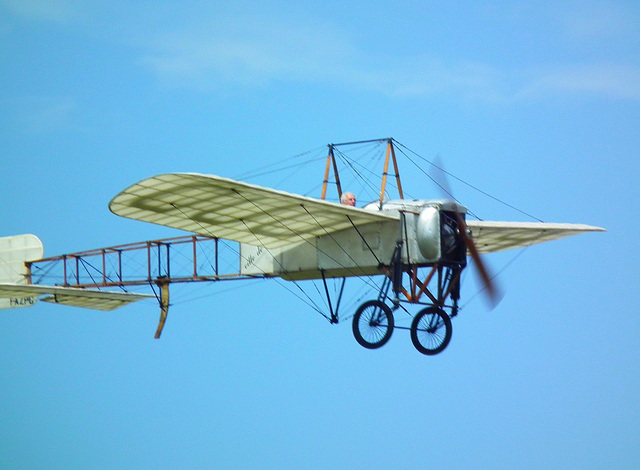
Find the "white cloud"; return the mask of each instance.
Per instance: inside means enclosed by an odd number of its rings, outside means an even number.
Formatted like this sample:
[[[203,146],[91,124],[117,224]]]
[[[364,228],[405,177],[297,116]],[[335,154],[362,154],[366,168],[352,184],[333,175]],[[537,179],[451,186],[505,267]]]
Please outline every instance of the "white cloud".
[[[275,83],[301,83],[358,90],[368,90],[395,97],[453,96],[467,101],[511,103],[521,100],[552,98],[562,94],[636,100],[640,98],[640,80],[638,68],[619,59],[610,64],[569,62],[552,66],[541,64],[521,65],[517,68],[452,57],[443,58],[434,54],[405,52],[392,56],[387,52],[368,50],[351,35],[331,24],[317,24],[312,21],[288,18],[286,12],[278,16],[242,14],[202,19],[198,25],[190,24],[191,29],[158,34],[153,42],[147,43],[147,52],[141,60],[163,83],[178,87],[193,87],[208,90],[224,87],[263,87]],[[611,9],[596,20],[578,13],[568,16],[573,34],[596,35],[613,31],[626,20],[618,10]]]
[[[165,80],[190,80],[199,86],[218,85],[228,83],[251,85],[262,84],[277,80],[287,81],[294,80],[312,81],[325,80],[335,75],[334,69],[347,66],[354,60],[355,50],[348,39],[337,32],[324,30],[325,35],[317,32],[323,28],[288,25],[264,18],[253,20],[243,15],[241,23],[228,19],[217,19],[215,28],[198,29],[194,31],[176,32],[160,36],[150,44],[151,50],[141,61]]]
[[[186,83],[207,89],[228,85],[263,86],[273,82],[301,82],[374,91],[391,96],[415,97],[454,94],[462,98],[477,101],[499,101],[508,102],[567,93],[635,100],[640,99],[640,68],[622,64],[583,64],[548,67],[527,67],[522,70],[505,70],[477,62],[452,60],[446,61],[423,56],[398,58],[368,57],[348,42],[327,44],[309,39],[307,35],[299,33],[268,37],[219,37],[215,36],[192,38],[185,36],[166,37],[155,53],[146,56],[143,62],[165,81],[181,86]]]
[[[425,56],[387,57],[360,50],[350,36],[328,26],[298,24],[294,27],[272,21],[249,21],[245,19],[241,25],[223,21],[223,27],[202,31],[165,34],[150,44],[149,52],[142,58],[142,63],[156,74],[162,82],[180,86],[191,86],[208,89],[227,86],[263,86],[273,82],[300,82],[375,91],[391,96],[417,96],[448,92],[492,96],[496,95],[496,70],[483,64],[470,62],[451,63]]]
[[[64,23],[72,20],[77,17],[79,12],[75,3],[71,0],[0,0],[0,4],[8,10],[17,15],[32,20],[59,22]]]
[[[628,7],[619,3],[596,1],[573,4],[571,8],[565,8],[558,13],[569,34],[578,40],[593,39],[619,38],[637,34],[638,18],[637,9]]]
[[[551,67],[533,72],[531,77],[519,93],[521,97],[526,98],[552,95],[556,96],[569,93],[573,94],[590,95],[617,99],[640,100],[640,67],[606,63],[604,64],[570,65],[562,67]]]

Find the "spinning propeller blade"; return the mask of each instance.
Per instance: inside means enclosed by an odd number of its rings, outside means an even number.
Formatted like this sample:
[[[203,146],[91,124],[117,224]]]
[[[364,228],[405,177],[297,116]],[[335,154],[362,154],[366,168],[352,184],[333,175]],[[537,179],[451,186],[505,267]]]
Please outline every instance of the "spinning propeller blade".
[[[472,237],[468,235],[470,233],[464,220],[460,214],[456,214],[461,237],[466,247],[474,262],[474,265],[486,291],[488,299],[492,308],[496,307],[502,299],[502,295],[489,272],[480,254],[479,254]]]
[[[475,269],[485,289],[491,308],[495,308],[502,299],[502,295],[480,254],[479,253],[469,230],[461,214],[457,213],[456,214],[460,236],[474,262]],[[448,183],[447,173],[443,168],[438,156],[435,157],[436,163],[432,163],[431,170],[429,175],[433,182],[445,193],[447,197],[457,201],[452,192]],[[438,172],[434,172],[437,168]]]

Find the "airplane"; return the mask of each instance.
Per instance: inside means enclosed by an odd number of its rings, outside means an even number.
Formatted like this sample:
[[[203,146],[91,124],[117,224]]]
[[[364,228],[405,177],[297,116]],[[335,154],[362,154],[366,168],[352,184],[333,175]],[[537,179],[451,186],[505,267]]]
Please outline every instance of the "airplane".
[[[424,355],[435,355],[445,350],[452,336],[452,318],[458,316],[462,274],[471,256],[489,298],[496,303],[500,295],[482,259],[482,255],[526,246],[604,228],[581,224],[467,220],[467,208],[453,199],[404,199],[395,151],[394,138],[355,142],[387,142],[380,198],[360,208],[326,201],[329,172],[332,167],[339,197],[342,193],[334,149],[351,143],[329,145],[321,199],[302,196],[218,176],[195,173],[172,173],[156,175],[133,184],[114,197],[109,204],[110,211],[118,216],[187,231],[187,236],[109,247],[43,259],[43,245],[35,235],[27,234],[0,238],[0,309],[31,306],[39,301],[108,311],[139,300],[156,297],[161,311],[155,338],[161,337],[169,309],[169,285],[173,283],[275,278],[291,281],[323,280],[330,315],[322,314],[332,323],[339,323],[339,309],[346,279],[356,277],[369,282],[375,277],[382,279],[376,297],[362,303],[353,314],[352,329],[356,341],[365,348],[376,349],[387,343],[395,329],[409,329],[413,346]],[[394,313],[401,308],[413,317],[409,328],[395,324]],[[399,199],[385,199],[388,175],[395,176]],[[220,268],[223,246],[237,267],[227,272]],[[341,282],[337,299],[332,299],[326,282],[332,278]],[[129,292],[127,286],[151,286],[153,294]],[[144,266],[141,275],[127,272],[127,264]],[[187,261],[186,267],[176,268],[177,253]],[[237,243],[236,248],[218,243],[225,240]],[[57,279],[55,283],[41,284],[48,276]],[[417,306],[419,311],[413,315],[405,306]],[[389,173],[389,163],[393,163],[394,173]]]

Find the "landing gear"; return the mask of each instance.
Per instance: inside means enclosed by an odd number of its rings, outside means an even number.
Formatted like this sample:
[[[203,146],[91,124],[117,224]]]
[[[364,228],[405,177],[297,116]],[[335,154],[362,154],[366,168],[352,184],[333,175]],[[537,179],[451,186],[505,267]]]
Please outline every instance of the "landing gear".
[[[359,307],[354,316],[352,325],[353,333],[357,342],[362,346],[369,349],[376,349],[384,345],[390,339],[394,326],[394,318],[391,309],[380,300],[372,300],[366,302]]]
[[[390,338],[394,328],[410,330],[411,342],[420,353],[431,356],[441,353],[448,345],[452,336],[452,319],[458,312],[460,266],[430,266],[425,281],[420,281],[418,266],[405,266],[403,271],[409,275],[409,285],[405,288],[397,280],[403,273],[397,275],[392,271],[384,280],[377,300],[371,300],[364,303],[358,308],[353,318],[352,329],[357,342],[365,348],[374,349],[382,347]],[[395,325],[394,314],[401,308],[413,317],[410,327]],[[399,304],[422,305],[421,309],[414,315]],[[431,281],[435,284],[435,289],[428,289]],[[395,297],[387,296],[391,287]]]
[[[440,353],[447,347],[452,335],[452,325],[450,317],[441,309],[437,307],[427,307],[416,314],[411,325],[410,333],[412,342],[416,349],[423,354],[428,355],[434,355]]]
[[[385,276],[377,299],[366,302],[359,307],[353,318],[353,333],[358,343],[369,349],[379,348],[388,341],[394,328],[410,330],[411,341],[419,352],[426,355],[437,355],[449,345],[452,334],[452,318],[458,314],[460,294],[460,276],[466,265],[467,244],[460,233],[465,227],[463,217],[456,206],[451,210],[434,211],[433,207],[424,219],[418,219],[418,229],[422,228],[422,244],[417,247],[424,258],[423,262],[416,262],[420,257],[415,254],[414,240],[407,236],[408,215],[400,210],[400,234],[389,263],[380,267]],[[413,318],[410,327],[395,325],[393,313],[398,312],[400,308]],[[414,315],[401,304],[417,305],[421,309]],[[439,228],[439,236],[432,235]],[[425,261],[435,257],[435,261]]]

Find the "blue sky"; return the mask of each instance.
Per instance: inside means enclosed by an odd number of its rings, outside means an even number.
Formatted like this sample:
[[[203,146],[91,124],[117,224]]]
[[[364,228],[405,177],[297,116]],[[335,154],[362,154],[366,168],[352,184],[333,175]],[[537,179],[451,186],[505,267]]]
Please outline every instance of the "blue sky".
[[[472,277],[465,278],[461,314],[453,321],[453,341],[441,355],[427,358],[414,351],[407,333],[398,330],[384,348],[369,352],[355,343],[348,320],[334,327],[276,282],[174,287],[169,318],[161,341],[153,340],[159,310],[152,300],[107,313],[43,304],[26,309],[0,311],[0,467],[5,468],[418,468],[639,468],[640,376],[640,303],[637,247],[640,163],[640,7],[634,2],[430,2],[323,2],[313,6],[297,2],[120,2],[1,0],[0,5],[0,100],[1,236],[34,232],[44,243],[46,256],[161,237],[178,236],[180,232],[115,217],[106,204],[126,186],[157,173],[186,170],[235,178],[261,167],[330,143],[391,136],[428,160],[439,159],[453,175],[544,221],[592,224],[609,230],[488,257],[506,296],[493,312],[480,299]],[[484,220],[522,220],[528,218],[454,180],[450,182],[458,198]],[[255,176],[250,182],[301,193],[319,185],[324,167],[322,157],[287,179],[282,174]],[[437,189],[406,161],[400,161],[404,188],[415,197],[439,196]]]

